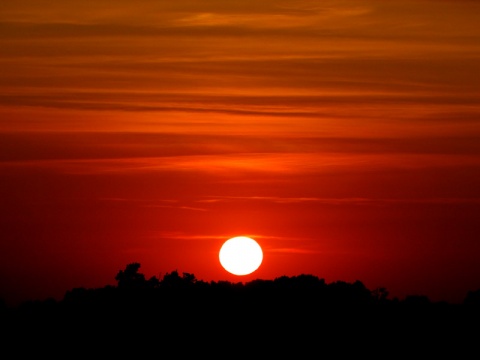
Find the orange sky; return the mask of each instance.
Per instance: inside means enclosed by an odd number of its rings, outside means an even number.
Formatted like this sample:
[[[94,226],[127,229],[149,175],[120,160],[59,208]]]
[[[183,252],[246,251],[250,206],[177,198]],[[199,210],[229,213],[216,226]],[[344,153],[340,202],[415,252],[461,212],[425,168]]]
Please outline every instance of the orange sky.
[[[60,297],[74,287],[97,287],[115,283],[115,274],[129,262],[140,262],[144,275],[160,277],[173,270],[192,273],[199,279],[239,281],[309,273],[331,281],[361,281],[369,288],[386,287],[392,297],[421,294],[436,300],[461,302],[469,290],[480,289],[480,26],[480,4],[474,1],[370,1],[188,0],[88,1],[2,0],[0,14],[0,297],[11,303],[33,298]],[[238,278],[225,272],[218,261],[218,251],[226,238],[250,234],[264,248],[264,262],[254,274]]]

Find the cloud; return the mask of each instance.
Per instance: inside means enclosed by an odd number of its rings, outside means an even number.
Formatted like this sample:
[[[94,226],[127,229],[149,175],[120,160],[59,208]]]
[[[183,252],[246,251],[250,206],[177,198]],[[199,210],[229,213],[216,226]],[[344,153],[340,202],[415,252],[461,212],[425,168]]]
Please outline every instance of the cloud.
[[[268,236],[260,234],[241,234],[262,242],[262,250],[266,253],[279,253],[306,254],[304,255],[322,253],[321,250],[310,249],[304,246],[295,247],[295,246],[284,247],[280,245],[275,245],[287,242],[291,244],[300,243],[307,239],[301,238],[274,236]],[[192,241],[205,241],[209,242],[215,240],[225,241],[230,238],[238,235],[226,234],[194,234],[179,232],[168,232],[162,231],[151,234],[151,237],[156,238],[160,238],[163,240],[169,239],[169,240]],[[312,244],[318,248],[318,241],[317,240]]]
[[[266,1],[259,4],[240,1],[180,1],[173,4],[163,1],[117,2],[113,9],[110,2],[65,1],[60,3],[28,1],[20,3],[6,0],[0,18],[0,65],[3,69],[0,104],[5,108],[33,107],[91,112],[102,111],[165,113],[214,114],[247,117],[320,118],[416,118],[420,112],[461,113],[475,109],[477,81],[470,75],[478,72],[479,36],[474,2],[444,2],[436,6],[420,1],[369,1],[360,3],[356,1],[301,1],[294,4],[288,1]],[[402,109],[392,114],[393,105]]]
[[[396,204],[426,204],[446,205],[455,204],[480,204],[480,198],[464,197],[466,198],[456,197],[439,197],[433,198],[429,197],[423,198],[360,198],[356,197],[348,198],[327,198],[305,197],[280,197],[258,196],[249,196],[245,197],[235,196],[218,196],[200,200],[199,202],[213,203],[214,202],[225,202],[229,203],[238,202],[266,202],[283,204],[315,203],[317,204],[338,206],[343,205],[376,206],[380,206]]]
[[[268,252],[274,253],[278,253],[297,254],[319,254],[323,252],[321,251],[316,250],[301,248],[297,248],[291,247],[289,248],[270,248],[269,247]]]

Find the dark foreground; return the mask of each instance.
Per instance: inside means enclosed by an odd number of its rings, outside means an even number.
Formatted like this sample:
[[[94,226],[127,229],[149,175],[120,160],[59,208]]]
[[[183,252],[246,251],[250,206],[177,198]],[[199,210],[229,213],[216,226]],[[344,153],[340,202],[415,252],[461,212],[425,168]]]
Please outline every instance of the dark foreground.
[[[1,314],[2,352],[16,355],[7,358],[21,358],[46,356],[68,358],[80,356],[89,358],[104,357],[166,358],[171,359],[192,357],[239,358],[243,356],[251,358],[276,357],[300,359],[309,358],[342,358],[348,356],[367,356],[371,358],[430,358],[438,356],[460,359],[478,355],[480,340],[480,307],[473,292],[464,304],[433,303],[424,297],[412,296],[402,300],[388,299],[385,289],[372,291],[365,288],[361,282],[350,283],[340,282],[329,284],[313,276],[282,277],[271,281],[257,280],[247,284],[220,283],[199,281],[191,274],[178,275],[175,271],[166,275],[162,281],[154,278],[147,280],[138,272],[139,264],[131,264],[117,274],[118,285],[95,289],[74,289],[67,292],[61,301],[48,300],[28,302],[15,309],[4,309]]]

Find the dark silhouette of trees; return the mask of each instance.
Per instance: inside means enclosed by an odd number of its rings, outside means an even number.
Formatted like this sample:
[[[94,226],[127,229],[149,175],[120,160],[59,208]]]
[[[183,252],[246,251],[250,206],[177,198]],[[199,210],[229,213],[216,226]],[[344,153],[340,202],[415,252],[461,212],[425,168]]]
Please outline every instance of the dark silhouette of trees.
[[[137,262],[126,264],[125,269],[119,270],[115,277],[117,284],[95,289],[75,288],[67,291],[63,299],[56,301],[52,299],[31,301],[21,304],[19,308],[26,310],[50,308],[76,308],[101,309],[123,307],[127,311],[127,305],[141,304],[159,308],[168,299],[187,302],[203,301],[208,307],[208,303],[221,304],[224,300],[244,304],[252,304],[289,309],[294,306],[300,306],[315,309],[325,306],[340,308],[376,307],[385,306],[414,309],[423,309],[443,306],[453,308],[459,305],[433,303],[428,297],[421,295],[410,295],[401,300],[388,298],[389,293],[386,288],[369,289],[359,280],[352,283],[341,281],[326,283],[324,279],[308,274],[301,274],[297,276],[281,276],[271,280],[258,279],[245,283],[232,283],[227,281],[207,282],[197,279],[194,274],[185,272],[181,274],[176,270],[165,274],[161,280],[154,276],[147,280],[144,274],[140,272],[141,264]],[[463,304],[473,308],[480,308],[480,289],[468,292]],[[2,313],[8,310],[4,304]]]
[[[480,289],[473,291],[469,291],[466,296],[463,302],[464,305],[472,307],[477,307],[480,311]]]
[[[176,269],[170,273],[166,273],[163,277],[162,281],[160,283],[162,288],[168,288],[172,289],[185,288],[194,286],[197,280],[193,274],[187,273],[184,272],[181,277]]]
[[[117,282],[119,288],[135,288],[142,287],[146,286],[145,277],[144,275],[138,272],[140,267],[140,263],[131,263],[126,266],[125,270],[120,270],[114,279],[118,281]]]
[[[241,351],[235,339],[246,339],[242,329],[247,329],[248,339],[241,344],[251,351],[262,348],[270,355],[283,355],[286,348],[299,350],[308,349],[308,354],[340,339],[350,344],[357,344],[357,351],[364,343],[373,341],[396,349],[421,344],[429,339],[446,344],[457,344],[477,334],[477,323],[480,319],[480,290],[468,292],[463,305],[436,303],[421,295],[411,295],[402,300],[389,298],[386,288],[369,289],[359,280],[353,282],[337,281],[329,283],[315,275],[281,276],[271,280],[257,279],[249,282],[205,281],[197,279],[192,273],[174,271],[167,273],[160,280],[154,276],[148,279],[140,271],[140,262],[129,263],[115,275],[116,284],[93,289],[75,288],[67,291],[61,300],[27,301],[17,308],[2,311],[3,329],[8,329],[12,337],[24,341],[39,338],[45,341],[56,338],[76,348],[97,342],[107,336],[113,340],[122,356],[121,348],[133,343],[137,350],[143,346],[180,351],[191,349],[198,351],[219,342]]]

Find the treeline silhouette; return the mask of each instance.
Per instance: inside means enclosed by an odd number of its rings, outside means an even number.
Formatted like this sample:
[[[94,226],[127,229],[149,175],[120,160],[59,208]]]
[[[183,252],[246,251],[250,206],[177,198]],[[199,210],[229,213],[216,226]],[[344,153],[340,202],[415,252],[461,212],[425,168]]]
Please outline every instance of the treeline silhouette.
[[[313,275],[281,276],[272,280],[257,279],[249,282],[205,281],[197,279],[194,274],[175,271],[165,274],[161,280],[154,276],[148,279],[140,271],[141,263],[131,263],[115,275],[116,284],[93,289],[77,288],[67,291],[60,301],[52,299],[28,301],[13,309],[3,306],[2,314],[3,328],[14,340],[55,338],[77,346],[99,342],[105,334],[121,342],[137,344],[153,337],[164,346],[171,346],[183,337],[186,345],[194,340],[217,341],[234,345],[238,339],[251,339],[242,345],[251,347],[252,342],[265,346],[268,338],[274,338],[277,346],[300,346],[304,349],[340,339],[351,341],[380,341],[405,348],[411,344],[423,344],[430,339],[435,339],[435,343],[456,344],[479,338],[480,290],[468,292],[462,304],[430,301],[426,296],[412,295],[402,299],[390,299],[385,288],[370,290],[359,280],[352,283],[341,281],[329,283]]]

